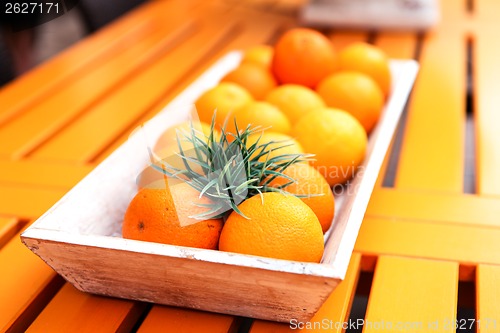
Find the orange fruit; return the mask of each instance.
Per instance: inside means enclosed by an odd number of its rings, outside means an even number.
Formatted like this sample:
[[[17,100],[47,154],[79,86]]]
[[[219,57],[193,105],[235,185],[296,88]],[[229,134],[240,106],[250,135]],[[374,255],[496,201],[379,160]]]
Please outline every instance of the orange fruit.
[[[334,215],[334,209],[335,205],[333,193],[328,183],[325,179],[318,171],[308,164],[304,163],[297,163],[288,167],[283,173],[291,178],[295,180],[295,182],[283,188],[283,190],[295,195],[301,195],[300,199],[310,207],[316,215],[322,227],[323,234],[329,229],[332,223]],[[270,186],[275,187],[285,185],[291,181],[284,177],[278,177],[270,182]]]
[[[219,250],[231,252],[304,262],[320,262],[324,249],[323,235],[319,221],[313,211],[299,199],[290,195],[269,192],[263,194],[254,196],[241,203],[238,208],[249,220],[233,211],[226,221],[221,234],[219,245]]]
[[[244,88],[256,99],[261,100],[276,86],[276,81],[269,70],[260,65],[252,63],[244,63],[227,74],[222,78],[221,82],[232,82],[237,84]]]
[[[280,83],[291,83],[298,84],[313,88],[325,77],[330,74],[335,70],[335,54],[333,46],[328,38],[317,31],[303,28],[297,28],[287,31],[277,42],[274,49],[274,54],[272,62],[272,70],[275,76]]]
[[[391,82],[391,75],[388,58],[382,50],[370,44],[359,42],[348,46],[338,53],[337,62],[339,70],[344,71],[357,71],[365,74],[369,76],[378,84],[385,96],[389,93]]]
[[[257,45],[246,50],[243,55],[241,63],[252,63],[257,64],[263,67],[268,69],[270,68],[274,51],[272,46],[266,45]]]
[[[283,112],[273,105],[266,102],[255,101],[247,104],[233,114],[234,118],[228,121],[226,129],[234,134],[236,130],[234,122],[235,119],[240,131],[244,130],[249,124],[253,128],[259,125],[263,129],[269,128],[272,131],[287,134],[291,128],[290,122]]]
[[[384,98],[383,93],[376,83],[367,75],[357,72],[341,72],[333,75],[326,78],[318,85],[317,90],[318,94],[323,98],[329,107],[341,109],[351,113],[363,126],[368,134],[376,124],[381,114],[384,103]]]
[[[287,154],[301,154],[305,152],[297,140],[285,134],[268,131],[266,131],[261,134],[256,133],[249,136],[247,140],[247,146],[249,147],[254,144],[258,141],[258,145],[262,145],[267,143],[271,143],[266,147],[269,149],[275,149],[268,154],[268,156],[262,156],[259,160],[263,161],[267,158],[270,159],[277,156]],[[261,151],[258,149],[257,153]]]
[[[197,220],[191,216],[206,212],[207,208],[199,207],[198,204],[209,204],[210,200],[205,197],[199,198],[199,193],[185,182],[172,186],[145,188],[140,190],[130,203],[126,211],[122,228],[123,238],[182,246],[210,249],[217,249],[219,238],[223,223],[220,219]]]
[[[320,96],[314,91],[306,87],[298,85],[287,84],[278,87],[271,91],[266,97],[266,101],[276,106],[288,117],[292,124],[298,121],[298,119],[308,112],[315,109],[325,107],[326,105]]]
[[[222,82],[207,91],[199,97],[195,104],[199,117],[200,121],[210,124],[214,113],[216,110],[216,124],[218,128],[222,127],[226,119],[233,112],[244,106],[246,104],[253,100],[251,94],[245,89],[235,83],[227,82]]]
[[[367,136],[361,124],[350,114],[341,110],[325,108],[305,115],[294,127],[292,131],[304,149],[308,153],[315,154],[315,160],[311,160],[311,165],[315,167],[325,178],[331,187],[332,186],[343,183],[352,177],[364,159],[367,143]]]

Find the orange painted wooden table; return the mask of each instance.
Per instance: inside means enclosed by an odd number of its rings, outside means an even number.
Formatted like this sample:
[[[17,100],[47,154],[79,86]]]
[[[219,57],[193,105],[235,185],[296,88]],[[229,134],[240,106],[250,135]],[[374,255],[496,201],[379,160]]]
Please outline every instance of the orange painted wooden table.
[[[94,296],[76,291],[19,242],[19,232],[45,211],[124,140],[133,128],[156,113],[189,83],[226,52],[262,43],[272,43],[282,31],[295,25],[297,5],[302,1],[171,0],[150,2],[0,90],[0,331],[61,332],[228,332],[249,330],[253,333],[290,331],[289,325],[250,320],[215,314]],[[455,332],[455,319],[468,326],[475,320],[478,333],[500,332],[500,98],[496,82],[500,76],[499,2],[495,0],[442,0],[443,21],[435,31],[423,34],[397,33],[324,31],[339,48],[351,42],[362,40],[376,44],[394,58],[415,58],[422,64],[419,77],[398,130],[399,140],[392,146],[380,175],[360,233],[347,277],[309,324],[334,332],[343,332],[342,324],[350,319],[365,319],[364,331]]]

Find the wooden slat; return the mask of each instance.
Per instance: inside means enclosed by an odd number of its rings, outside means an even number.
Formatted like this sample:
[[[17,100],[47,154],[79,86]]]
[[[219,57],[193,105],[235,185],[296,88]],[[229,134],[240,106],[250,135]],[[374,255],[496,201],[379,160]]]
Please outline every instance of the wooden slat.
[[[110,95],[106,99],[86,113],[79,120],[59,134],[55,139],[50,141],[33,154],[34,158],[50,158],[73,161],[85,161],[93,158],[96,153],[104,149],[107,145],[127,128],[151,106],[179,81],[187,71],[218,43],[225,43],[235,27],[234,22],[227,22],[227,26],[223,29],[219,28],[218,19],[203,19],[195,24],[197,33],[175,49],[167,53],[157,62],[146,68],[132,80]],[[86,140],[79,140],[82,136],[87,136]],[[92,133],[87,132],[89,128],[93,128]]]
[[[1,269],[0,288],[0,331],[22,332],[44,307],[62,284],[62,279],[58,278],[51,268],[22,244],[18,233],[0,250],[0,265]]]
[[[473,17],[476,23],[482,26],[487,24],[491,26],[492,24],[497,26],[498,22],[498,14],[500,11],[500,3],[495,0],[474,0],[474,10]]]
[[[234,38],[223,45],[216,45],[205,55],[195,63],[190,64],[189,72],[185,72],[181,79],[171,86],[169,90],[163,92],[162,99],[155,102],[147,112],[137,119],[108,147],[104,151],[92,152],[95,156],[91,158],[96,162],[100,162],[120,145],[126,141],[132,130],[152,117],[161,110],[179,93],[184,89],[204,71],[217,60],[228,52],[240,49],[244,49],[252,45],[256,45],[266,43],[275,33],[282,26],[289,23],[289,19],[279,19],[275,17],[263,15],[257,16],[253,12],[239,9],[232,13],[234,14],[239,13],[239,16],[245,18],[240,20],[238,27],[241,30],[235,32]],[[189,49],[179,54],[179,59],[175,64],[174,69],[186,62],[193,57],[193,50]]]
[[[5,215],[16,216],[22,219],[34,219],[39,217],[61,198],[67,190],[59,189],[37,188],[26,186],[22,186],[4,185],[0,184],[0,214]]]
[[[114,58],[75,80],[26,113],[9,122],[0,132],[0,154],[18,157],[22,156],[47,139],[65,125],[101,99],[105,98],[132,76],[144,70],[156,57],[169,51],[178,44],[179,38],[183,38],[189,30],[190,24],[182,25],[178,34],[167,34],[167,31],[176,29],[177,25],[187,18],[181,15],[175,19],[169,20],[154,33],[144,36],[132,43],[125,43],[116,48],[116,53]],[[79,142],[84,142],[95,135],[94,130],[90,131],[88,126],[85,131],[71,141],[67,141],[64,149],[70,151],[78,147]],[[120,110],[127,108],[127,104],[122,104]],[[47,153],[48,158],[53,156]],[[136,92],[133,97],[138,96]]]
[[[145,304],[105,297],[96,296],[81,292],[77,290],[70,284],[66,283],[25,332],[49,332],[55,329],[60,332],[129,332],[133,327],[140,316],[146,308]]]
[[[477,333],[496,333],[500,332],[500,266],[484,265],[478,265],[476,272],[476,281],[477,325]]]
[[[411,191],[388,189],[381,188],[373,192],[367,209],[366,216],[373,217],[381,217],[413,220],[436,221],[443,223],[454,223],[481,226],[500,227],[500,199],[473,195],[430,193],[421,191]]]
[[[162,12],[191,6],[179,1],[171,1],[167,2],[157,1],[151,2],[82,41],[53,59],[34,69],[0,90],[0,124],[29,107],[42,100],[82,74],[115,56],[116,48],[123,44],[132,43],[137,36],[150,34],[156,27],[151,15],[160,16]]]
[[[367,333],[380,332],[455,332],[454,324],[445,327],[447,319],[453,324],[456,317],[456,310],[458,283],[458,264],[454,263],[394,257],[381,256],[378,260],[369,299],[363,332]]]
[[[463,188],[465,97],[466,66],[465,57],[465,37],[459,32],[452,28],[448,30],[442,29],[425,37],[420,61],[421,67],[410,103],[408,118],[396,179],[396,187],[408,189],[423,189],[461,193]],[[454,54],[448,58],[442,54]]]
[[[0,249],[19,231],[19,227],[20,225],[19,221],[15,218],[0,217]]]
[[[154,333],[158,332],[167,333],[196,333],[200,332],[209,333],[231,333],[237,331],[237,324],[234,317],[220,314],[210,313],[179,308],[156,305],[155,304],[137,331],[139,333]]]
[[[452,224],[443,224],[421,221],[399,220],[394,218],[381,219],[377,218],[365,218],[363,223],[355,246],[355,250],[367,255],[376,255],[386,254],[454,261],[466,264],[481,263],[500,264],[500,229]]]
[[[356,288],[360,270],[361,255],[358,253],[353,253],[345,280],[341,282],[310,321],[312,323],[320,323],[324,322],[341,323],[347,322]],[[288,324],[283,324],[266,321],[255,320],[249,333],[269,333],[292,332],[296,331],[295,327]],[[329,332],[343,332],[342,326],[340,326],[330,328]],[[318,329],[311,329],[306,332],[324,332],[324,330]],[[291,323],[296,325],[298,323]]]
[[[89,165],[78,165],[64,164],[40,161],[26,160],[0,160],[0,184],[43,186],[43,187],[56,188],[67,190],[73,186],[92,170],[93,166]]]
[[[84,149],[102,149],[102,142],[114,137],[133,119],[138,117],[136,108],[133,107],[138,103],[148,103],[147,92],[154,93],[155,89],[151,83],[144,83],[148,73],[154,73],[158,76],[165,76],[164,72],[156,72],[154,67],[142,68],[142,72],[137,72],[138,76],[126,83],[122,82],[121,86],[107,94],[104,100],[100,101],[73,123],[61,131],[50,141],[29,155],[35,159],[43,159],[83,162],[89,158]],[[164,32],[145,41],[148,43],[142,43],[141,49],[137,49],[138,54],[150,54],[144,58],[144,64],[151,65],[146,59],[159,54],[170,54],[182,39],[187,38],[198,29],[191,21],[170,33]],[[103,70],[120,72],[115,68],[106,66]],[[141,93],[147,91],[143,96],[137,91],[142,89]],[[127,66],[123,62],[122,66]],[[89,133],[89,128],[93,129]]]
[[[475,77],[474,94],[475,105],[476,137],[477,160],[476,164],[477,168],[477,190],[479,194],[488,195],[500,195],[500,175],[498,171],[500,168],[500,141],[498,137],[499,133],[500,115],[499,111],[500,107],[500,96],[495,88],[500,74],[500,65],[498,61],[500,57],[500,42],[495,30],[491,30],[491,24],[485,24],[481,26],[480,34],[474,39],[474,63],[473,65]]]

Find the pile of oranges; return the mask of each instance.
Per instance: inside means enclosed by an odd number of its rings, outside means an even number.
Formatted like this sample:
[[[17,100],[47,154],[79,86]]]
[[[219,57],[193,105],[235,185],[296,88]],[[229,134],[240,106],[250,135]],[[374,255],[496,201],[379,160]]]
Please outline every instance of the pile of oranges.
[[[129,205],[123,224],[123,237],[139,240],[241,253],[297,261],[320,262],[324,248],[323,234],[330,228],[334,214],[334,198],[331,187],[345,183],[357,172],[365,156],[368,136],[377,123],[391,86],[391,77],[387,57],[380,49],[365,43],[356,43],[336,52],[328,38],[314,30],[300,28],[287,31],[274,46],[257,46],[245,51],[240,66],[227,74],[218,85],[204,92],[195,102],[200,122],[195,124],[180,124],[180,128],[194,126],[207,137],[241,131],[249,126],[262,128],[261,132],[249,136],[247,144],[266,143],[275,148],[269,155],[315,154],[311,161],[292,164],[278,177],[269,182],[270,187],[283,188],[286,194],[270,191],[247,198],[223,218],[194,219],[193,212],[209,203],[210,199],[183,182],[174,182],[163,174],[147,169],[139,183],[139,192]],[[179,145],[171,128],[159,140],[154,148],[156,153],[174,154]],[[209,125],[214,118],[215,124],[213,130]]]

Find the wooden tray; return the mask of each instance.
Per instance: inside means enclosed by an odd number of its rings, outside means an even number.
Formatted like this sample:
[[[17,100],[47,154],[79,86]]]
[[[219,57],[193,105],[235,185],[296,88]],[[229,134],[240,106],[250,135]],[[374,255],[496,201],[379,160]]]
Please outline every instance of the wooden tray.
[[[377,128],[371,134],[362,172],[356,175],[343,195],[336,198],[336,216],[332,228],[326,235],[325,255],[321,263],[304,263],[208,250],[129,240],[120,237],[122,219],[128,204],[136,192],[136,177],[150,161],[143,139],[154,141],[168,127],[185,119],[191,110],[194,100],[204,91],[217,83],[224,74],[238,65],[242,54],[233,52],[221,59],[147,124],[147,131],[140,131],[132,135],[129,140],[112,154],[21,235],[22,241],[58,273],[80,290],[91,293],[276,321],[307,320],[315,313],[345,275],[359,229],[380,168],[417,73],[419,65],[413,61],[390,61],[394,81],[393,90]]]

